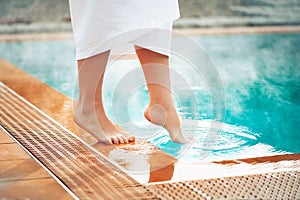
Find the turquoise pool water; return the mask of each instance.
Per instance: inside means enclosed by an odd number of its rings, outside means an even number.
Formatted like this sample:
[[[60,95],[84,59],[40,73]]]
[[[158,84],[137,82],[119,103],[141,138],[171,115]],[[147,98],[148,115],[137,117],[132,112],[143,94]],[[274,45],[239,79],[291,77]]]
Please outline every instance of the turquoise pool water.
[[[183,127],[186,133],[195,136],[194,143],[190,145],[182,145],[171,142],[166,132],[154,126],[150,126],[143,118],[143,110],[148,102],[148,92],[143,84],[133,93],[125,109],[136,126],[132,127],[127,127],[125,122],[120,121],[120,116],[116,117],[112,111],[112,106],[122,102],[122,98],[114,96],[112,88],[116,87],[124,75],[134,69],[138,70],[139,64],[137,60],[121,60],[110,65],[107,74],[104,87],[105,95],[105,105],[111,118],[117,120],[139,137],[142,137],[153,143],[168,153],[187,161],[227,159],[269,155],[285,153],[300,153],[300,136],[299,131],[300,125],[300,33],[286,34],[211,36],[191,37],[204,47],[214,62],[222,80],[225,93],[225,116],[223,124],[223,131],[219,133],[218,141],[213,149],[205,149],[203,142],[213,119],[209,92],[200,79],[198,86],[191,84],[193,91],[193,97],[197,97],[197,106],[192,105],[190,100],[192,95],[181,90],[176,90],[178,111],[184,121]],[[0,56],[65,94],[73,97],[76,74],[75,54],[73,41],[39,41],[37,42],[22,42],[0,43]],[[171,61],[171,66],[187,79],[194,74],[185,70],[184,63],[174,57]],[[205,150],[211,153],[206,157],[198,156]]]

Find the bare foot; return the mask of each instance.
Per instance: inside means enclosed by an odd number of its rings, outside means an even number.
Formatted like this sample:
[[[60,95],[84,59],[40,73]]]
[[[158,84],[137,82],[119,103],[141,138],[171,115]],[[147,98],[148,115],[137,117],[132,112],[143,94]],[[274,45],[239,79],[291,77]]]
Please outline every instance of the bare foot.
[[[120,127],[109,120],[105,113],[97,112],[97,117],[95,111],[86,112],[82,112],[82,109],[77,105],[74,109],[74,114],[73,119],[76,124],[83,129],[94,136],[98,139],[98,141],[108,144],[122,144],[135,141],[135,137],[131,135],[124,130]]]
[[[145,118],[152,123],[156,124],[157,125],[162,126],[168,131],[171,138],[173,142],[182,143],[186,143],[190,141],[182,132],[181,125],[178,115],[174,106],[163,106],[160,104],[150,104],[147,108],[144,113]]]

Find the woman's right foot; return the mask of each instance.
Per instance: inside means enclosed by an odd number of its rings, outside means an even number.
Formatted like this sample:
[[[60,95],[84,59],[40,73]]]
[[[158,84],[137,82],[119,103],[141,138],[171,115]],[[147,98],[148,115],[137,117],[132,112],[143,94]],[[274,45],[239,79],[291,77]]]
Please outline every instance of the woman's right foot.
[[[94,136],[98,141],[108,144],[122,144],[135,141],[135,137],[126,132],[126,131],[117,125],[110,121],[108,117],[104,114],[106,113],[101,114],[100,115],[98,111],[97,117],[95,111],[88,112],[84,113],[78,106],[74,108],[74,112],[73,119],[76,124],[83,129]]]
[[[160,104],[151,104],[145,109],[144,114],[145,118],[152,123],[163,127],[167,130],[173,142],[182,143],[187,143],[191,140],[185,136],[182,132],[181,125],[177,112],[174,106],[163,106]]]

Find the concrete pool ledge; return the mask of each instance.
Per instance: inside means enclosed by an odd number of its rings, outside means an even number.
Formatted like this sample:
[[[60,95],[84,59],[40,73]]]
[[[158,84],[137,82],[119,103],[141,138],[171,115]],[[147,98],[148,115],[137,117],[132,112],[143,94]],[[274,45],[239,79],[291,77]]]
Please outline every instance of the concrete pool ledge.
[[[283,33],[300,33],[300,26],[295,25],[291,26],[285,25],[287,26],[259,26],[237,27],[224,27],[204,28],[200,28],[178,29],[173,30],[177,32],[188,36],[203,35],[221,35],[244,34],[260,34]],[[9,42],[24,41],[31,40],[29,41],[42,40],[69,40],[73,39],[73,32],[64,32],[62,33],[41,33],[19,34],[0,34],[0,42]]]
[[[229,184],[238,184],[238,179],[247,185],[247,181],[257,181],[261,184],[260,177],[269,181],[269,188],[276,188],[279,180],[282,176],[287,178],[279,181],[286,181],[289,185],[290,193],[284,192],[284,188],[280,189],[281,193],[272,194],[268,191],[271,197],[285,197],[289,194],[296,198],[300,198],[300,194],[297,189],[300,179],[300,154],[295,154],[279,155],[257,158],[252,158],[198,163],[194,164],[177,162],[175,158],[161,151],[157,147],[142,140],[138,140],[135,144],[115,145],[92,144],[93,148],[99,151],[110,160],[112,156],[112,152],[123,153],[125,151],[131,153],[124,155],[125,159],[114,160],[111,162],[124,168],[136,166],[143,160],[147,164],[139,171],[148,173],[132,173],[131,176],[136,178],[139,183],[134,183],[142,192],[145,189],[152,193],[147,195],[150,198],[156,198],[169,199],[176,198],[180,199],[182,196],[172,196],[182,189],[190,192],[191,195],[195,195],[204,199],[225,198],[224,195],[231,198],[242,198],[242,194],[246,198],[269,198],[269,196],[263,196],[265,192],[254,194],[248,188],[238,194],[233,191],[227,191],[225,182]],[[72,100],[66,96],[4,60],[0,58],[0,81],[67,129],[89,143],[93,142],[86,134],[77,128],[72,120]],[[218,185],[218,191],[221,190],[224,192],[207,192],[214,189],[213,184]],[[132,159],[133,155],[139,155],[140,150],[144,156],[140,156],[139,159]],[[200,191],[196,188],[206,184],[210,186]],[[15,143],[8,139],[5,135],[0,136],[8,143]],[[13,154],[14,149],[10,149],[7,154]],[[19,168],[15,168],[16,174]],[[20,180],[16,179],[13,181],[17,182]],[[272,183],[273,179],[278,181]],[[131,158],[126,159],[126,155]],[[122,172],[117,172],[125,176]],[[130,172],[130,168],[126,170]],[[166,189],[167,191],[162,194]]]

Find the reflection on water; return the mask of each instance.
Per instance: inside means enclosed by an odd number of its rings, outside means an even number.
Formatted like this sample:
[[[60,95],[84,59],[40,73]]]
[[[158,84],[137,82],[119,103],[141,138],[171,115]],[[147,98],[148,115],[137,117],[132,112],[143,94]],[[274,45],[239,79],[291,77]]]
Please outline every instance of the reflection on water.
[[[186,70],[186,64],[175,58],[171,61],[172,69],[183,76],[191,88],[192,93],[188,93],[179,83],[173,80],[176,104],[183,121],[183,128],[188,135],[194,137],[194,144],[182,145],[171,142],[167,134],[163,129],[149,124],[143,117],[143,111],[148,103],[148,95],[145,84],[138,88],[131,94],[130,102],[123,102],[121,97],[113,96],[113,89],[124,74],[133,69],[139,69],[138,61],[124,60],[114,64],[119,70],[108,69],[104,87],[105,95],[104,99],[107,110],[112,119],[116,119],[112,110],[113,103],[128,104],[128,110],[123,110],[135,124],[135,129],[130,131],[139,136],[148,140],[167,152],[186,161],[199,160],[215,160],[268,155],[286,152],[300,153],[300,136],[299,131],[300,125],[300,56],[299,52],[300,46],[300,34],[275,34],[273,35],[250,35],[216,36],[194,37],[193,39],[203,45],[215,63],[224,83],[226,103],[226,117],[220,132],[216,130],[218,137],[211,140],[205,140],[208,133],[214,134],[214,129],[209,127],[213,120],[210,93],[205,84],[205,77],[193,80],[193,71]],[[0,44],[1,57],[9,61],[37,77],[48,84],[56,88],[67,95],[72,96],[76,71],[73,42],[52,41],[44,42],[5,43]],[[206,149],[208,141],[215,145],[213,149]],[[212,152],[208,157],[199,156],[206,151]],[[140,70],[140,80],[144,79]],[[126,120],[119,122],[126,125]]]

